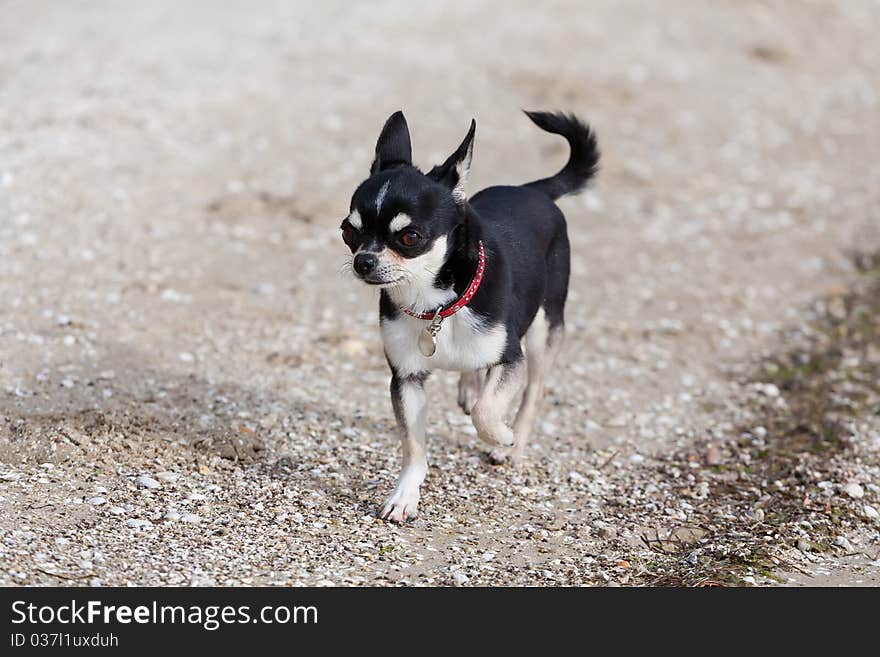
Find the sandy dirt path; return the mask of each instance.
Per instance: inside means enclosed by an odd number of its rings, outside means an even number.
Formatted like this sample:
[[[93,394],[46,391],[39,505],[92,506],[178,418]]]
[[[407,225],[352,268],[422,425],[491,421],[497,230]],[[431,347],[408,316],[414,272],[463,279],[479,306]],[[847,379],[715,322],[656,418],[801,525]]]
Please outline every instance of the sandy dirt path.
[[[746,382],[764,357],[785,349],[780,330],[800,326],[812,301],[847,288],[856,277],[851,254],[880,249],[880,44],[880,4],[852,2],[589,3],[458,3],[415,11],[406,3],[211,3],[2,2],[0,49],[0,582],[30,584],[328,583],[359,584],[638,583],[654,568],[641,530],[688,523],[695,510],[691,492],[653,477],[666,454],[738,437],[754,387]],[[430,465],[420,518],[407,527],[388,526],[371,516],[394,482],[398,459],[373,296],[340,273],[347,254],[337,232],[353,188],[366,175],[379,126],[398,107],[408,114],[417,163],[430,166],[458,144],[472,115],[478,124],[471,189],[547,176],[566,159],[565,143],[532,127],[518,108],[560,108],[576,112],[595,126],[604,156],[596,188],[564,202],[574,246],[568,340],[525,468],[491,467],[454,401],[455,376],[439,373],[430,384]],[[862,542],[816,557],[786,545],[800,582],[821,571],[822,583],[878,582],[878,528],[868,520],[846,534]],[[880,491],[865,470],[857,503],[877,506]],[[859,435],[877,436],[876,415]],[[656,493],[658,503],[627,505]]]

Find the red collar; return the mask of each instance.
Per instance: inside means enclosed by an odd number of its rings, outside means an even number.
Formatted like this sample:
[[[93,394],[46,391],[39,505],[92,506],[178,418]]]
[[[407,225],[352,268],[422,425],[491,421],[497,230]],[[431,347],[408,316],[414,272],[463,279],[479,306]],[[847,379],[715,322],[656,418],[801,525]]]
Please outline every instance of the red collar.
[[[442,320],[454,314],[466,306],[470,301],[479,288],[485,272],[486,260],[484,248],[482,241],[478,241],[479,255],[478,267],[470,284],[463,294],[451,304],[434,311],[425,313],[416,313],[409,308],[401,305],[400,309],[407,314],[413,317],[424,320],[432,320],[436,318],[438,314]]]

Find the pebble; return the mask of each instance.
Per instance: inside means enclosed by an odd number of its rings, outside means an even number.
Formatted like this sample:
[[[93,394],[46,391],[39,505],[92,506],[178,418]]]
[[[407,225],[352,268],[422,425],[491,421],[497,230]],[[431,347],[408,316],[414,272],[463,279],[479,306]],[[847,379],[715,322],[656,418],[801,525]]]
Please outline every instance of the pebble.
[[[160,487],[162,485],[156,480],[149,476],[145,475],[142,475],[137,478],[135,482],[138,487],[148,489],[155,489]]]
[[[843,488],[843,492],[853,499],[859,499],[865,496],[864,490],[860,484],[853,482],[846,484]]]
[[[765,515],[763,509],[757,508],[749,511],[746,515],[751,519],[755,521],[760,522],[764,520]]]
[[[151,521],[142,519],[131,519],[126,522],[126,526],[131,528],[138,529],[145,529],[152,528],[153,524]]]
[[[568,478],[571,483],[582,483],[588,480],[587,478],[581,474],[575,471],[571,471],[568,475]]]
[[[171,483],[176,482],[180,478],[180,474],[178,473],[168,471],[164,471],[156,474],[157,479]]]
[[[876,519],[880,519],[880,512],[874,507],[870,505],[864,505],[863,510],[863,514],[868,518],[876,520]]]
[[[175,521],[181,519],[181,514],[175,510],[170,509],[165,513],[164,519],[170,521]]]
[[[180,520],[184,522],[191,523],[200,523],[202,519],[198,515],[191,513],[180,516]]]
[[[105,497],[97,496],[88,500],[88,503],[95,506],[99,506],[104,504],[108,501]]]
[[[606,523],[601,522],[597,522],[592,525],[598,532],[601,537],[608,539],[612,539],[616,538],[617,534],[617,530],[611,526]]]
[[[802,538],[797,541],[797,549],[803,552],[807,552],[811,551],[811,544],[805,539]]]
[[[776,385],[771,383],[761,384],[758,388],[759,391],[768,397],[775,398],[780,396],[780,389]]]
[[[125,514],[125,509],[119,506],[112,506],[108,508],[108,511],[112,514],[116,515],[120,515]]]
[[[720,465],[723,461],[721,450],[717,446],[713,445],[709,445],[706,450],[705,455],[705,460],[707,465],[712,466]]]
[[[852,552],[854,550],[852,545],[846,537],[842,536],[837,536],[834,541],[835,545],[841,547],[848,552]]]
[[[462,573],[456,571],[452,575],[453,579],[457,585],[462,585],[468,582],[469,578]]]

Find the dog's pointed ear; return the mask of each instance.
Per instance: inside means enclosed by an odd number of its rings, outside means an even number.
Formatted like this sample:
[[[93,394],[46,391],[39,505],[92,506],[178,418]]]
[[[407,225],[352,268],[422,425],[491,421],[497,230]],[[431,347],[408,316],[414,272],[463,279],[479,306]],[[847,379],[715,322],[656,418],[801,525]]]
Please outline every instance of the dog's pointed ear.
[[[467,198],[465,189],[472,159],[476,122],[472,119],[468,133],[459,147],[443,164],[436,166],[427,174],[428,177],[450,188],[455,201],[459,204],[463,204]]]
[[[381,132],[376,145],[375,158],[371,166],[371,175],[383,170],[402,165],[412,165],[412,152],[410,135],[407,123],[402,111],[397,111],[388,118]]]

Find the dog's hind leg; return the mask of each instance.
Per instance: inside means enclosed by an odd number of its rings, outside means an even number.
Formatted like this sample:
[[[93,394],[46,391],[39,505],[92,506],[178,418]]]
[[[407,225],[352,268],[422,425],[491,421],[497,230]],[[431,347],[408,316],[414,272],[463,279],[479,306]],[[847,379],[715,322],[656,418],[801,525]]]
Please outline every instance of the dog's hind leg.
[[[521,391],[526,377],[526,364],[521,354],[515,360],[504,362],[489,368],[480,396],[473,408],[471,414],[474,426],[480,439],[494,446],[511,447],[514,443],[514,432],[504,422],[511,403]]]
[[[509,449],[496,449],[490,455],[490,459],[497,464],[507,461],[515,463],[522,459],[527,444],[535,422],[535,418],[544,395],[546,376],[552,367],[563,341],[564,325],[559,324],[551,328],[542,308],[537,314],[524,338],[528,369],[528,379],[521,403],[513,424],[515,440],[513,447]]]
[[[460,377],[458,389],[458,404],[466,414],[469,416],[480,395],[483,383],[486,377],[486,369],[481,369],[470,372],[463,372]]]
[[[403,467],[395,488],[379,512],[380,518],[396,522],[402,522],[417,515],[421,484],[427,474],[427,465],[425,441],[427,401],[424,389],[424,382],[427,377],[427,373],[404,377],[400,377],[394,372],[391,383],[391,391],[392,403],[402,439]]]

